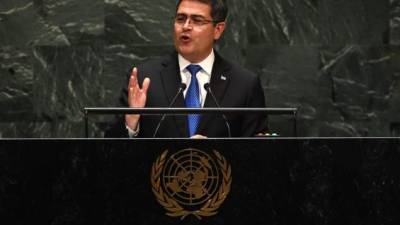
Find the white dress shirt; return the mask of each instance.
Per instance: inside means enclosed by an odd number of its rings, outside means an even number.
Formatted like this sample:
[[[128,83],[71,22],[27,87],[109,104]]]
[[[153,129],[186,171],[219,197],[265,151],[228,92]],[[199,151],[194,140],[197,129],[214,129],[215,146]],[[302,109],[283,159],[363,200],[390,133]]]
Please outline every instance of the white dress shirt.
[[[207,92],[204,88],[204,84],[209,83],[211,78],[212,68],[214,63],[215,57],[214,51],[212,50],[209,56],[202,61],[198,63],[192,63],[187,60],[182,56],[178,53],[178,59],[181,77],[182,83],[185,83],[187,88],[184,91],[184,98],[186,95],[186,93],[191,81],[191,76],[190,72],[186,69],[188,65],[192,64],[201,66],[202,69],[198,72],[196,76],[199,84],[200,96],[200,101],[202,108],[204,105],[205,99]]]

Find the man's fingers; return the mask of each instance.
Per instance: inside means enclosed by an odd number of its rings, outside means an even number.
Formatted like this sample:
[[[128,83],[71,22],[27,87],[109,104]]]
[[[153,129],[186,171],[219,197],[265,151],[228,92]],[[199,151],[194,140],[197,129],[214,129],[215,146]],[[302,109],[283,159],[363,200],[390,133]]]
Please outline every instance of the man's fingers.
[[[128,102],[129,106],[131,106],[131,102],[134,98],[134,91],[132,87],[130,87],[128,93]]]
[[[134,92],[133,88],[131,87],[129,87],[129,89],[128,93],[129,97],[133,96]]]
[[[142,86],[142,90],[144,94],[145,93],[146,94],[150,85],[150,79],[146,77],[143,82]]]
[[[131,75],[129,80],[128,93],[128,99],[130,103],[129,105],[133,105],[137,103],[134,103],[139,100],[140,96],[142,96],[142,94],[145,94],[146,96],[150,83],[150,79],[146,77],[143,81],[142,86],[140,89],[137,76],[138,76],[138,71],[136,67],[135,66],[132,70]]]
[[[136,67],[134,67],[131,72],[129,82],[129,86],[130,88],[133,84],[134,80],[137,75],[137,71]]]
[[[138,68],[134,67],[131,73],[131,75],[129,81],[129,87],[138,88],[137,73],[137,69]]]

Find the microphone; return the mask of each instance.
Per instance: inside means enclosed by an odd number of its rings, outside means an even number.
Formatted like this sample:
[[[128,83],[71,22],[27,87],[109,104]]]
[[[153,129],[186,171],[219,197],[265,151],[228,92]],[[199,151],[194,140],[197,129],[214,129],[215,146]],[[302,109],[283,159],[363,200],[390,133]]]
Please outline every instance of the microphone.
[[[181,83],[179,87],[178,91],[172,100],[168,107],[169,108],[173,106],[171,105],[174,105],[179,95],[186,89],[187,85],[185,83]],[[153,138],[155,138],[161,125],[165,118],[167,114],[163,114],[159,122],[158,123],[153,135]]]
[[[221,108],[215,96],[211,90],[209,83],[205,83],[204,85],[204,89],[210,94],[213,100],[217,107],[217,108]],[[228,132],[228,136],[231,137],[231,131],[228,119],[226,118],[225,114],[221,114],[225,122],[227,129]]]

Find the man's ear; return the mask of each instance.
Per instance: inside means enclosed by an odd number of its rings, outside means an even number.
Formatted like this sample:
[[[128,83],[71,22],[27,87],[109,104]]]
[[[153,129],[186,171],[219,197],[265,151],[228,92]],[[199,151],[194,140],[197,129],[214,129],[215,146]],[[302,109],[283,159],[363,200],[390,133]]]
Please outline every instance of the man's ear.
[[[225,20],[224,22],[220,22],[215,25],[214,30],[214,40],[219,40],[223,33],[225,29],[226,24]]]

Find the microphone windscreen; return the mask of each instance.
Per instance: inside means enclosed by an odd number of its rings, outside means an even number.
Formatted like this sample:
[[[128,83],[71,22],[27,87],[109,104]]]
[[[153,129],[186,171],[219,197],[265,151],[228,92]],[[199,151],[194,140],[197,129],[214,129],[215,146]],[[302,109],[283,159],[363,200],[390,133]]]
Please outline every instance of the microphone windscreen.
[[[205,83],[204,85],[204,89],[208,92],[208,91],[210,87],[209,83]]]
[[[185,83],[181,83],[180,88],[183,90],[185,90],[187,86]]]

